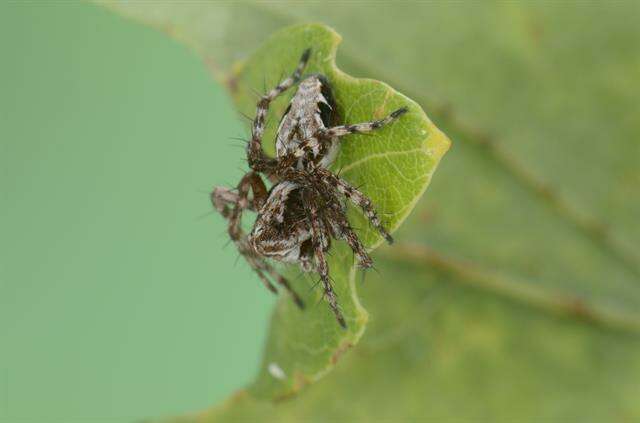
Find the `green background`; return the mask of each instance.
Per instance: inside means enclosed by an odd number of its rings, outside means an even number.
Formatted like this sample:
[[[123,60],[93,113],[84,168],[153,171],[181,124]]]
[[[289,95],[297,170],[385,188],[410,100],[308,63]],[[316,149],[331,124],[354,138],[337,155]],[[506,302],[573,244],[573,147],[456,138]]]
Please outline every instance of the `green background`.
[[[224,399],[228,393],[250,381],[257,368],[273,298],[251,275],[227,241],[223,220],[212,213],[207,194],[214,184],[233,184],[244,169],[239,143],[229,137],[247,135],[247,126],[238,119],[230,100],[194,54],[159,32],[140,26],[87,3],[0,3],[0,49],[2,53],[0,81],[1,209],[1,329],[0,418],[10,422],[130,421],[145,416],[171,415],[200,409]]]

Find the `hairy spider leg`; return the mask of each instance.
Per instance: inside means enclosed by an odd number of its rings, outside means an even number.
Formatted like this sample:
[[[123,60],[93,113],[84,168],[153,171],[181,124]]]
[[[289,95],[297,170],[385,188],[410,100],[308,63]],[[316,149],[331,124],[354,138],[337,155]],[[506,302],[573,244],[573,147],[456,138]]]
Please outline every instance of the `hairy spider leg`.
[[[335,175],[328,170],[320,167],[315,169],[316,174],[319,176],[319,180],[331,187],[336,189],[355,205],[361,208],[365,216],[369,220],[371,224],[386,240],[389,244],[393,243],[393,239],[383,226],[374,208],[371,200],[360,191],[341,178]]]
[[[256,116],[253,122],[251,139],[247,146],[247,156],[249,166],[254,170],[260,172],[266,172],[272,170],[277,161],[268,157],[262,148],[262,139],[264,132],[266,118],[271,102],[289,88],[299,81],[310,56],[310,49],[306,49],[303,53],[297,66],[292,75],[287,78],[266,94],[260,98],[257,105]]]
[[[368,133],[381,128],[397,119],[404,114],[408,112],[408,108],[402,107],[389,114],[389,115],[382,119],[369,122],[360,123],[337,126],[330,128],[325,128],[320,130],[318,135],[322,138],[326,138],[330,139],[336,137],[340,137],[351,134],[361,134]]]
[[[358,263],[361,268],[369,268],[373,266],[373,262],[359,238],[350,225],[345,215],[345,211],[336,198],[328,199],[328,212],[331,216],[331,220],[336,223],[334,225],[334,233],[336,238],[345,240],[355,254]]]
[[[240,195],[232,188],[217,186],[210,194],[210,200],[214,207],[223,217],[228,218],[230,217],[231,211],[227,205],[234,205],[240,201]],[[253,201],[249,201],[247,208],[248,210],[255,211]]]
[[[240,253],[258,275],[263,284],[272,292],[277,293],[277,290],[260,269],[259,259],[255,254],[248,243],[246,234],[241,230],[241,219],[243,210],[248,209],[249,205],[249,190],[253,188],[254,199],[254,203],[263,203],[266,192],[266,188],[259,175],[254,172],[248,172],[241,180],[237,187],[237,197],[234,199],[227,197],[221,197],[226,191],[214,188],[214,205],[217,209],[226,201],[233,200],[233,208],[227,213],[222,213],[228,220],[228,234],[237,247]],[[223,205],[225,211],[228,211],[226,205]]]
[[[287,279],[282,276],[269,264],[255,252],[248,241],[248,237],[242,230],[240,225],[243,210],[260,210],[264,205],[268,194],[265,184],[258,174],[254,172],[248,172],[241,180],[237,188],[237,193],[223,187],[215,187],[211,195],[211,199],[214,206],[228,221],[228,232],[239,252],[245,259],[265,286],[273,293],[277,293],[277,289],[266,276],[265,272],[286,289],[300,308],[304,308],[304,304],[300,297],[292,288]],[[253,191],[253,200],[249,199],[249,190]],[[229,209],[228,205],[233,205],[233,209]]]
[[[281,275],[268,263],[264,260],[260,260],[260,263],[264,266],[262,269],[269,273],[270,276],[275,279],[277,283],[283,286],[289,293],[292,297],[297,306],[301,309],[304,309],[304,303],[300,297],[291,286],[288,280]]]
[[[339,309],[337,297],[334,291],[329,278],[329,269],[324,250],[327,241],[323,238],[327,237],[322,229],[320,220],[318,207],[313,194],[306,197],[305,206],[308,212],[311,229],[313,248],[315,252],[317,271],[322,281],[325,297],[340,326],[346,329],[347,326],[341,311]]]
[[[350,134],[361,134],[368,133],[385,126],[397,119],[408,111],[407,107],[403,107],[393,112],[382,119],[369,122],[337,126],[336,127],[319,129],[316,134],[303,140],[289,155],[284,157],[288,160],[288,163],[303,156],[308,158],[315,159],[321,151],[325,151],[321,148],[321,144],[332,143],[338,138]]]

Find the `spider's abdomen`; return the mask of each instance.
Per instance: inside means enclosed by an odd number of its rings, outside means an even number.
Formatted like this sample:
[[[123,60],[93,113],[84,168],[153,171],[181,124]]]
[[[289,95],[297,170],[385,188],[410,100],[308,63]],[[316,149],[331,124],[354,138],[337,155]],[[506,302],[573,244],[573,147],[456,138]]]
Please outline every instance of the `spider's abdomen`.
[[[291,152],[304,140],[313,137],[318,131],[335,125],[336,118],[335,103],[331,88],[327,78],[319,74],[314,74],[301,81],[297,90],[283,116],[278,129],[276,143],[276,153],[279,158]],[[330,143],[322,149],[313,153],[320,158],[327,156],[333,157],[335,153],[334,143]]]
[[[249,241],[256,252],[279,261],[294,262],[300,261],[300,245],[311,237],[304,213],[304,207],[299,186],[291,182],[285,181],[276,185],[270,190],[269,195],[264,205],[261,209],[252,231],[249,236]]]

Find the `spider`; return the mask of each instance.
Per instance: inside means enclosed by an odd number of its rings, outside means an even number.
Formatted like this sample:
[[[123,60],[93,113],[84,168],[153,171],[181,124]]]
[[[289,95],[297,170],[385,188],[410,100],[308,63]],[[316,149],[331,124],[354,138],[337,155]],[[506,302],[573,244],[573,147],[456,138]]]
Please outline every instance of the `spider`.
[[[369,198],[356,188],[329,170],[339,148],[340,138],[348,134],[367,133],[385,126],[407,112],[407,108],[400,108],[382,119],[364,123],[336,125],[335,102],[328,79],[320,74],[312,74],[302,79],[302,75],[312,51],[308,49],[303,52],[295,72],[259,99],[246,152],[250,171],[242,177],[236,189],[216,186],[211,194],[212,205],[228,222],[228,233],[242,255],[266,287],[277,294],[273,281],[285,288],[302,310],[304,304],[287,279],[280,275],[267,259],[288,263],[296,263],[306,272],[315,271],[319,274],[325,297],[338,323],[347,328],[331,283],[326,256],[333,239],[344,240],[353,251],[360,268],[370,268],[373,263],[365,248],[347,220],[344,197],[360,208],[371,224],[390,244],[393,240],[382,224]],[[268,157],[262,147],[265,121],[271,102],[297,83],[298,87],[282,117],[276,135],[276,158]],[[256,212],[257,218],[250,233],[244,233],[241,227],[241,217],[245,210]],[[274,185],[268,190],[261,175],[265,176]]]

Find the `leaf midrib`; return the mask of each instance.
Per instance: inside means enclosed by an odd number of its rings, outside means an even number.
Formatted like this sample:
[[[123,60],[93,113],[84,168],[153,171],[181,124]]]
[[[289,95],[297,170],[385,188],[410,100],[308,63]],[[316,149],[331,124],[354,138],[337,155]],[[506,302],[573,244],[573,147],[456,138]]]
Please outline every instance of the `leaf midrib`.
[[[422,267],[426,264],[431,268],[447,272],[456,276],[456,280],[493,292],[522,303],[560,315],[584,321],[594,322],[629,332],[640,333],[640,317],[630,313],[620,313],[615,310],[552,290],[539,288],[534,282],[524,278],[515,279],[500,272],[469,260],[464,260],[440,253],[433,249],[414,242],[401,242],[391,248],[383,248],[378,252],[386,258],[400,263]]]

